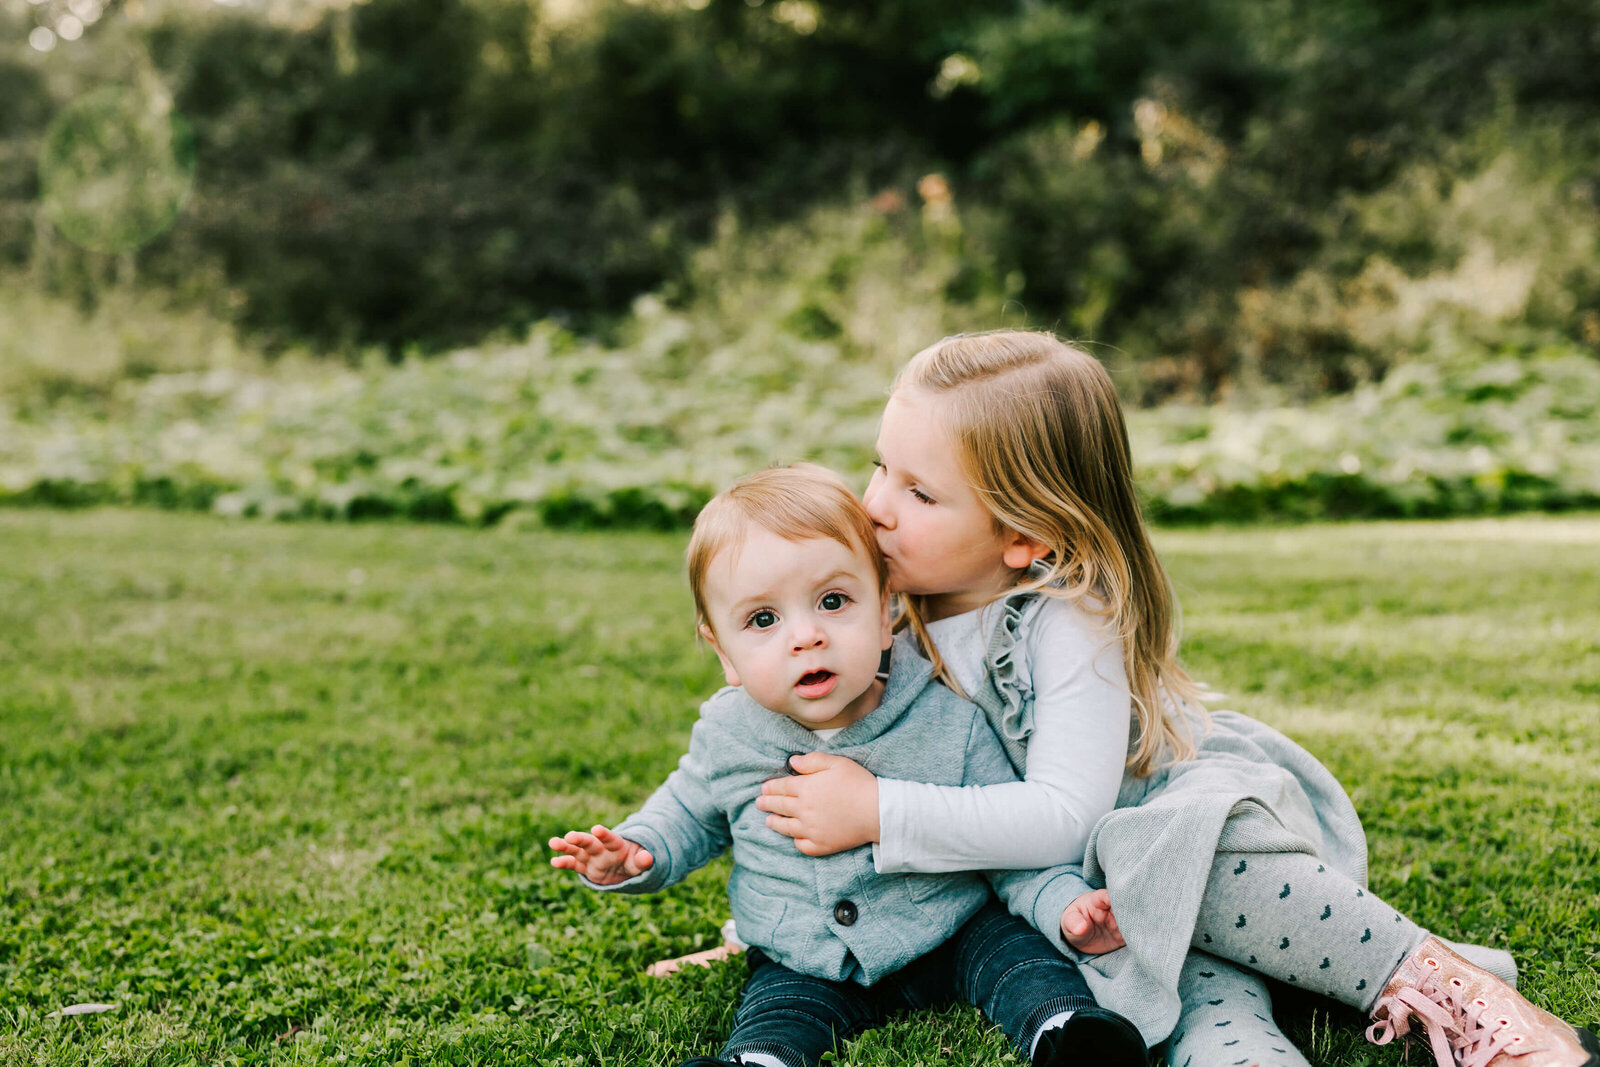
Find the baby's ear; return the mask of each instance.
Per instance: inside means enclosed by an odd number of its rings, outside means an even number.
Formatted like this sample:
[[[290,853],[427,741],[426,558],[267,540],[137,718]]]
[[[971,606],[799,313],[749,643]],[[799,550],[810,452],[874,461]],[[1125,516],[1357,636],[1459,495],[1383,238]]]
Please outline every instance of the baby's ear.
[[[892,597],[886,590],[881,596],[881,627],[880,650],[886,650],[893,646],[893,629]]]
[[[723,667],[726,683],[732,686],[739,686],[741,682],[733,665],[721,648],[713,631],[708,624],[702,623],[699,627],[699,632],[716,653]]]

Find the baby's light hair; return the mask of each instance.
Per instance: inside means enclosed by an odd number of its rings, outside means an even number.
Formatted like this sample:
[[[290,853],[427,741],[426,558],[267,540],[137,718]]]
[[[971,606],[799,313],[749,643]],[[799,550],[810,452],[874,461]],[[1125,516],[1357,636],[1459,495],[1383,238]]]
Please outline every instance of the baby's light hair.
[[[741,478],[711,500],[697,516],[687,551],[687,565],[698,625],[710,625],[705,596],[706,573],[717,556],[727,550],[738,550],[751,526],[758,526],[790,542],[818,538],[838,542],[872,563],[881,595],[887,595],[888,569],[876,543],[874,524],[861,501],[838,474],[815,464],[799,463],[788,466],[769,468]]]
[[[1137,722],[1127,768],[1136,775],[1146,775],[1166,760],[1191,758],[1195,749],[1185,708],[1201,711],[1203,691],[1179,664],[1175,596],[1145,527],[1133,478],[1128,438],[1121,405],[1110,376],[1093,356],[1044,332],[1010,330],[945,338],[916,355],[897,377],[893,392],[918,390],[935,398],[965,474],[1001,529],[1015,530],[1047,546],[1048,576],[1023,586],[1066,599],[1107,618],[1121,642]],[[919,597],[905,597],[904,617],[932,656]]]

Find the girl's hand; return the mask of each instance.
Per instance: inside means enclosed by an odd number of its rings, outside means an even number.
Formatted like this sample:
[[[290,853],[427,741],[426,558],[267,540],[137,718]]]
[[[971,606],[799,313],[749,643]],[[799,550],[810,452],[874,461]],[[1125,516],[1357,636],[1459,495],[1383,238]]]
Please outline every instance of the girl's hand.
[[[561,837],[550,838],[549,846],[561,854],[550,859],[553,867],[572,870],[600,886],[619,883],[644,872],[653,866],[653,856],[637,843],[619,836],[602,825],[595,825],[591,832],[572,831]]]
[[[1078,951],[1088,954],[1103,954],[1124,947],[1125,943],[1111,908],[1108,892],[1104,888],[1081,895],[1069,904],[1061,917],[1061,931],[1066,942]]]
[[[769,813],[766,822],[771,829],[795,839],[796,849],[809,856],[830,855],[879,840],[877,778],[849,758],[824,753],[807,753],[790,757],[789,764],[796,774],[766,781],[755,806]]]

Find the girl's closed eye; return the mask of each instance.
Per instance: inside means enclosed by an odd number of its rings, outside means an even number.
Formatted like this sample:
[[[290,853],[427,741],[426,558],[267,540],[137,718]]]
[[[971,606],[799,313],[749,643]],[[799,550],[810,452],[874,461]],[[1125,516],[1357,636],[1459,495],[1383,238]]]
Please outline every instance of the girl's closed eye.
[[[914,485],[907,488],[911,495],[921,503],[926,504],[937,503],[934,499]],[[878,473],[887,473],[887,466],[879,457],[874,457],[871,462]]]
[[[777,613],[769,609],[763,608],[752,612],[747,618],[745,624],[746,628],[757,630],[766,630],[776,625],[778,618]]]

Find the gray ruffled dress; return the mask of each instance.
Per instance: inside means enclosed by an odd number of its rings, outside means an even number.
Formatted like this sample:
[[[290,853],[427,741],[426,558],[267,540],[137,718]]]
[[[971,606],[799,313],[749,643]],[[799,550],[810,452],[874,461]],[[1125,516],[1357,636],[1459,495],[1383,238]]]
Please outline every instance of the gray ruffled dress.
[[[1091,833],[1083,863],[1084,878],[1091,886],[1108,888],[1127,947],[1104,955],[1086,956],[1066,946],[1055,929],[1056,944],[1078,961],[1099,1003],[1131,1019],[1152,1046],[1168,1036],[1180,1016],[1179,977],[1194,938],[1197,918],[1216,852],[1307,853],[1366,887],[1368,850],[1360,820],[1346,792],[1329,771],[1299,745],[1267,725],[1235,712],[1217,711],[1206,721],[1190,716],[1198,752],[1193,759],[1170,764],[1143,778],[1124,774],[1116,809],[1101,818]],[[983,708],[1020,777],[1025,773],[1027,740],[1033,729],[1033,703],[1025,635],[1044,595],[1025,591],[1006,597],[987,650],[988,684],[970,697]],[[1463,945],[1476,963],[1514,982],[1516,967],[1507,952]]]

